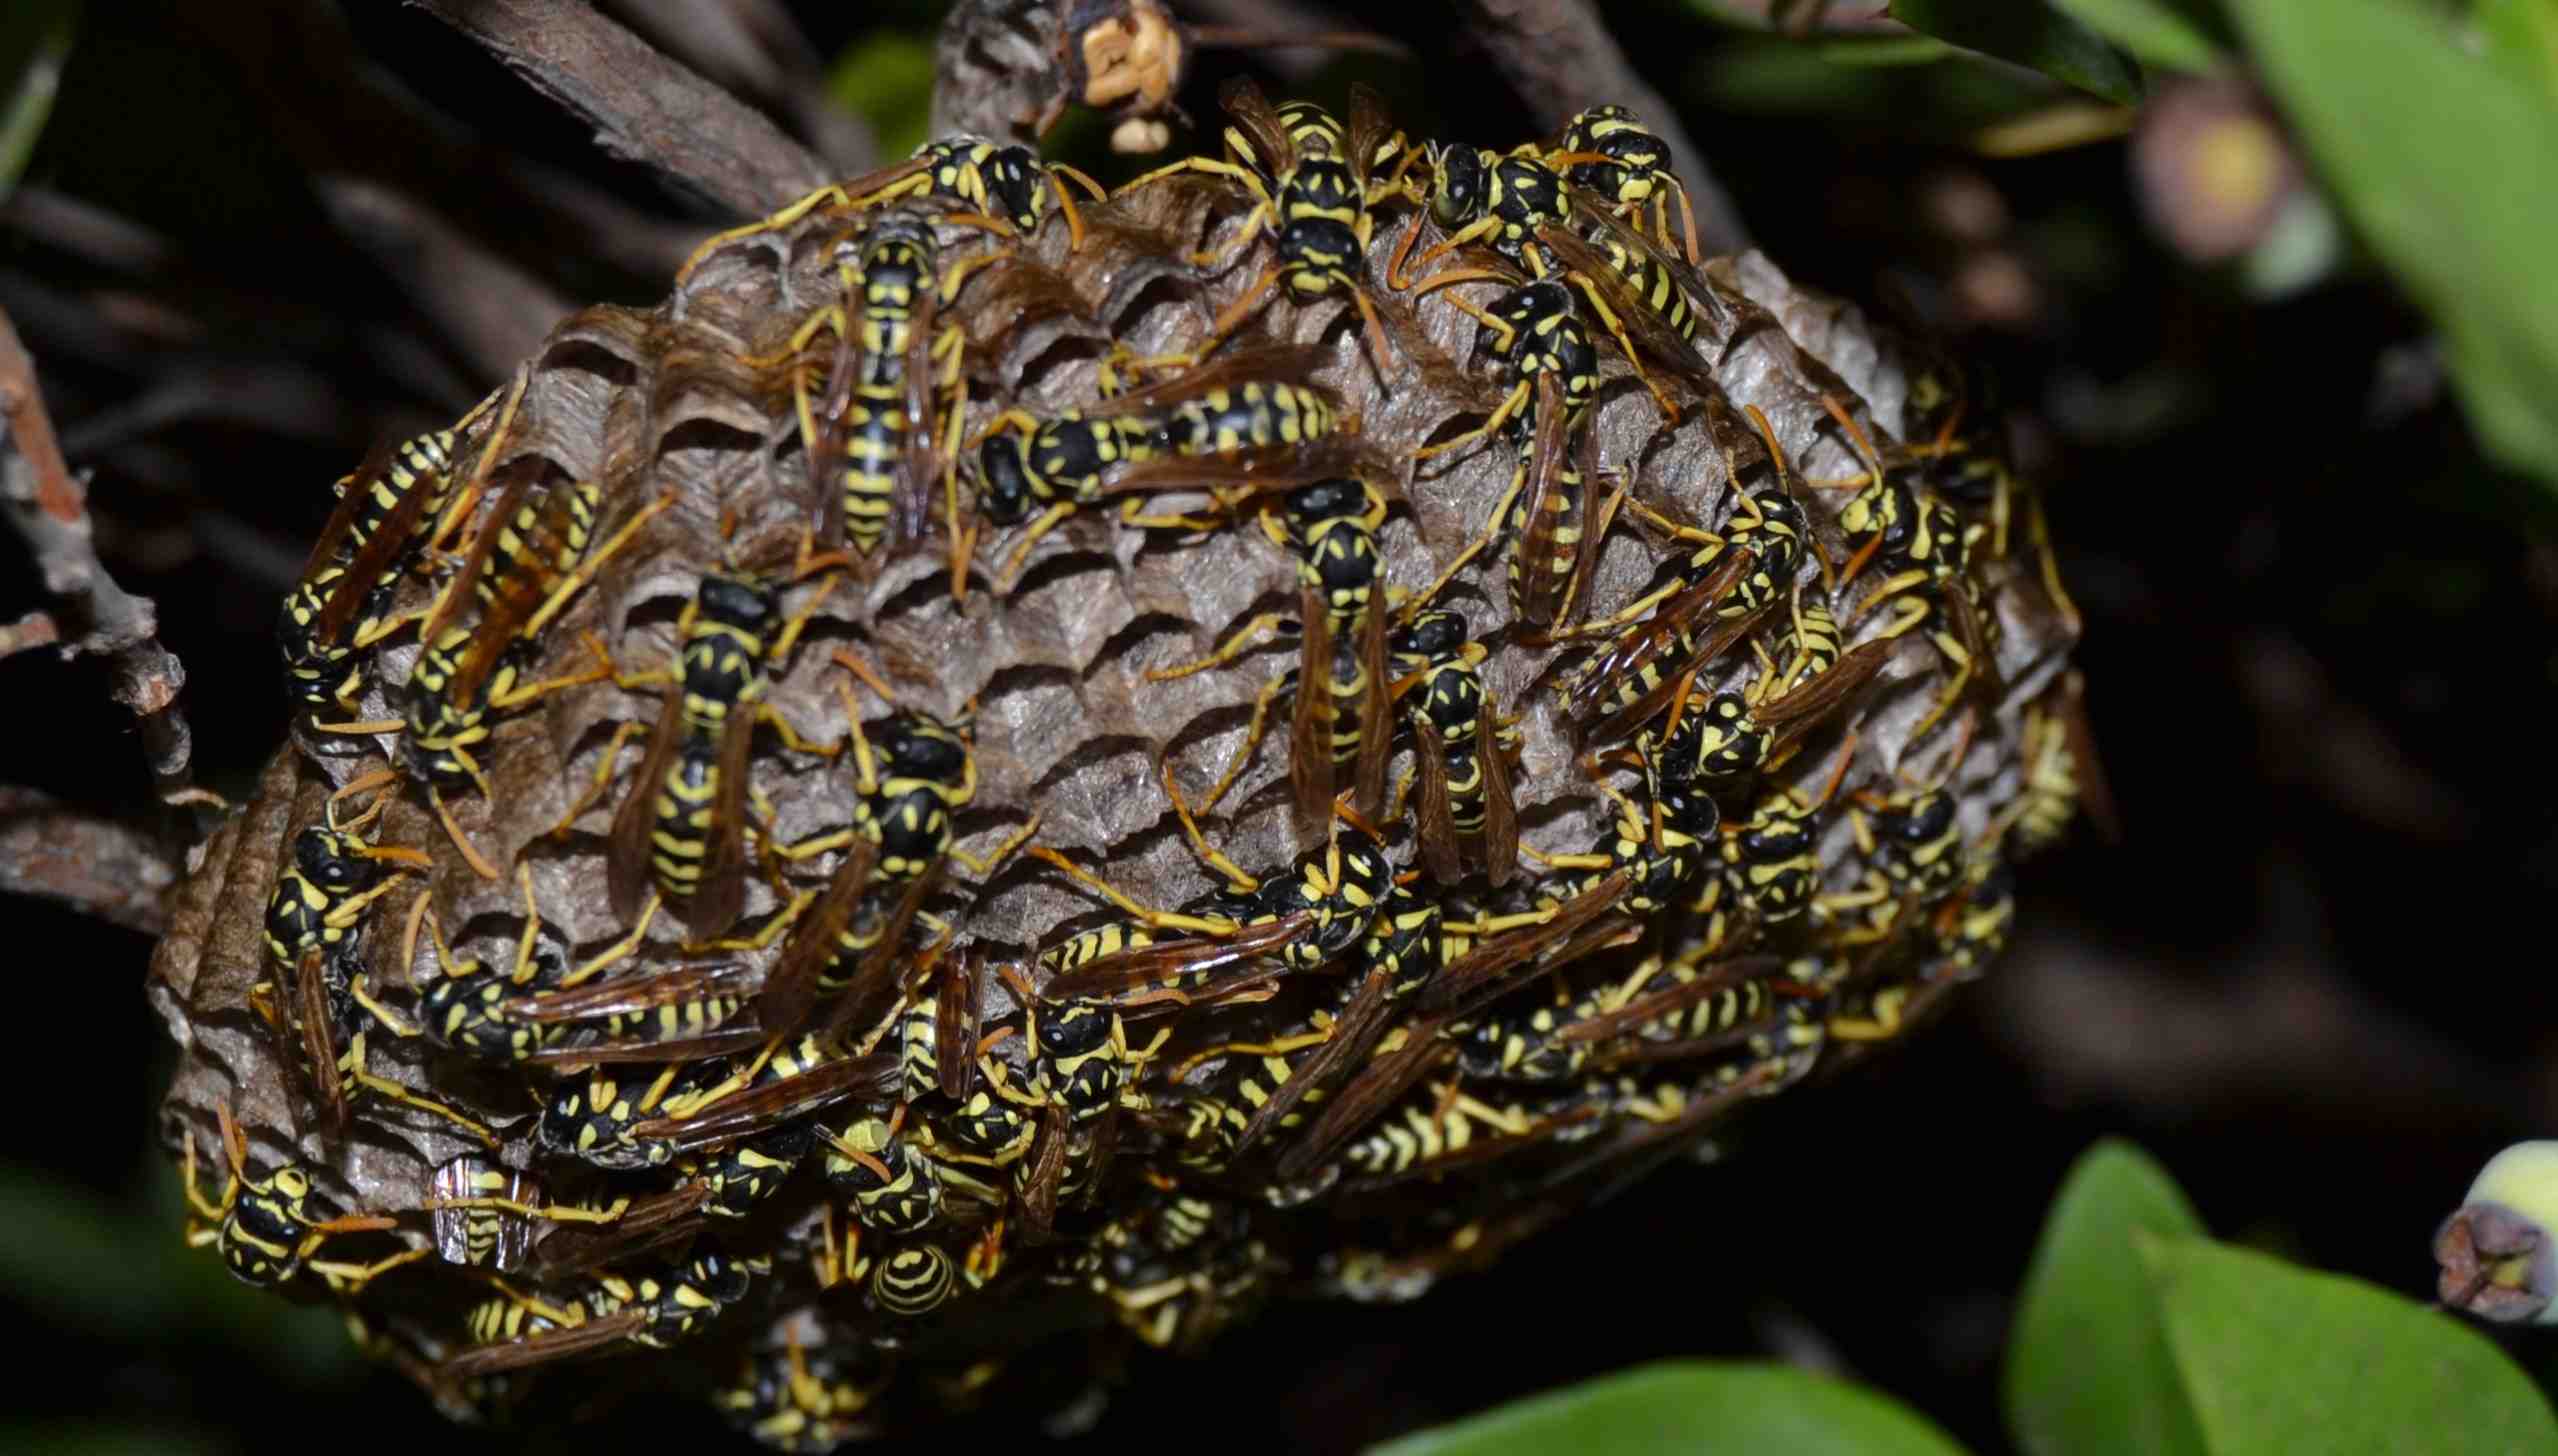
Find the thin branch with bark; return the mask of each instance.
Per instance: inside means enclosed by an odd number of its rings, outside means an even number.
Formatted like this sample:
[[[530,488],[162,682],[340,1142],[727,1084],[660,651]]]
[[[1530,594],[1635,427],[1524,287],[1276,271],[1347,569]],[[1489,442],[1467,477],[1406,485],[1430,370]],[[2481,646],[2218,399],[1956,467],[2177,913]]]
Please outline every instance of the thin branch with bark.
[[[87,815],[31,789],[0,786],[0,893],[21,894],[49,900],[93,917],[153,936],[166,926],[166,897],[176,878],[175,868],[157,841],[146,831]]]
[[[608,154],[655,168],[682,188],[741,216],[761,216],[827,182],[827,165],[763,116],[579,0],[411,0],[481,45],[535,89],[594,126],[597,144]]]
[[[112,696],[137,715],[154,784],[165,802],[186,792],[191,780],[192,738],[176,700],[186,678],[181,664],[157,640],[155,606],[119,587],[97,559],[83,485],[65,462],[37,382],[34,364],[6,313],[0,311],[0,512],[30,548],[47,592],[67,608],[55,624],[65,655],[96,654],[109,662]]]

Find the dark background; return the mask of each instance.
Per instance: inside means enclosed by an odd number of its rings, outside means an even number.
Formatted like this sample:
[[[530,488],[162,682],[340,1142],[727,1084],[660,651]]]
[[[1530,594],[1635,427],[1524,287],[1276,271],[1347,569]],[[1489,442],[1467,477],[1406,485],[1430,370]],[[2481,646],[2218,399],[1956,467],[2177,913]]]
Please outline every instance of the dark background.
[[[2045,96],[2028,78],[1973,63],[1858,69],[1664,5],[1611,4],[1611,24],[1685,120],[1766,250],[1799,280],[1859,299],[1904,295],[2000,376],[2089,630],[2079,659],[2127,833],[2031,865],[2016,950],[1942,1025],[1836,1082],[1782,1099],[1706,1167],[1680,1166],[1479,1275],[1403,1309],[1280,1308],[1195,1365],[1141,1369],[1095,1437],[1149,1447],[1206,1439],[1227,1450],[1343,1449],[1632,1362],[1681,1355],[1788,1358],[1846,1372],[1920,1408],[1977,1450],[2001,1450],[1996,1379],[2011,1306],[2046,1205],[2070,1161],[2100,1136],[2131,1136],[2167,1164],[2215,1231],[2424,1297],[2430,1232],[2489,1153],[2553,1123],[2549,718],[2557,566],[2536,488],[2481,464],[2416,315],[2346,243],[2304,287],[2269,298],[2235,268],[2186,262],[2148,224],[2122,141],[1988,162],[1957,145],[1972,125]],[[164,640],[186,663],[201,780],[236,794],[284,729],[268,632],[333,480],[374,444],[453,414],[491,380],[318,203],[308,126],[335,137],[336,166],[399,168],[410,141],[345,115],[303,6],[92,4],[24,191],[0,212],[0,299],[26,335],[75,464],[90,466],[104,557],[126,586],[159,601]],[[0,1192],[0,1312],[30,1336],[0,1440],[222,1451],[288,1441],[504,1442],[445,1430],[406,1387],[353,1361],[329,1316],[246,1295],[179,1242],[174,1178],[146,1137],[169,1046],[138,995],[147,942],[29,901],[6,904],[20,1060]],[[677,225],[708,227],[431,17],[361,4],[346,38],[485,153],[536,160]],[[27,652],[0,664],[5,777],[129,819],[150,812],[139,744],[94,667]],[[1383,86],[1407,130],[1507,145],[1532,131],[1433,6],[1387,22],[1433,59],[1426,73],[1363,60],[1258,75],[1335,103],[1354,76]],[[849,57],[895,151],[915,140],[933,7],[799,5],[815,57]],[[575,300],[653,301],[663,281],[554,242],[494,204],[462,217],[485,242]],[[693,1407],[640,1402],[580,1439],[727,1442]],[[30,224],[28,206],[68,198],[148,232],[140,253],[107,231]],[[1251,58],[1203,62],[1185,97],[1210,118],[1215,81]],[[38,604],[14,545],[2,613]],[[1093,130],[1070,123],[1056,144],[1091,159]]]

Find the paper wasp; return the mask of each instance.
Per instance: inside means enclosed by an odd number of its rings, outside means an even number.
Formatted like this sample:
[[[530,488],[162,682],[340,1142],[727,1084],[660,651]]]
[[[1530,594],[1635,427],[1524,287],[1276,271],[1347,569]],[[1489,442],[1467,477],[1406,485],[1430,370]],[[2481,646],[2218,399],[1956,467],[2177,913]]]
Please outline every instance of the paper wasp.
[[[262,1180],[247,1173],[245,1140],[226,1107],[216,1107],[220,1139],[230,1172],[221,1197],[208,1199],[197,1186],[194,1132],[184,1132],[181,1175],[188,1205],[203,1225],[190,1228],[186,1238],[191,1247],[213,1246],[233,1276],[255,1287],[275,1287],[306,1270],[321,1276],[334,1292],[351,1295],[385,1272],[426,1256],[426,1248],[411,1248],[366,1265],[312,1259],[330,1238],[345,1234],[383,1231],[397,1227],[397,1219],[370,1214],[320,1218],[313,1209],[314,1191],[309,1173],[294,1162],[279,1163]]]
[[[574,1065],[681,1061],[743,1050],[764,1041],[764,1034],[745,1017],[747,966],[735,963],[681,966],[644,976],[604,978],[601,973],[638,952],[657,911],[652,904],[629,933],[578,967],[554,973],[558,955],[541,941],[542,922],[527,866],[519,863],[518,879],[524,905],[524,926],[516,941],[514,963],[504,974],[491,971],[477,957],[455,958],[423,900],[411,921],[424,917],[441,973],[418,998],[423,1030],[432,1041],[474,1059],[498,1065]]]
[[[957,325],[937,326],[938,319],[976,269],[1007,259],[1005,254],[980,254],[944,268],[930,223],[910,213],[894,213],[873,224],[840,268],[842,301],[810,315],[777,355],[749,358],[750,366],[788,360],[801,438],[815,494],[835,505],[824,512],[824,539],[862,556],[920,539],[930,512],[930,486],[945,464],[955,470],[964,405],[962,363],[967,334]],[[812,406],[807,388],[806,348],[820,332],[831,332],[836,341],[818,405]],[[948,478],[954,566],[961,561],[955,475]],[[953,395],[943,433],[937,391]]]
[[[707,257],[743,239],[777,231],[815,213],[851,213],[913,196],[957,201],[969,210],[942,220],[1008,231],[1024,240],[1037,232],[1045,218],[1045,188],[1053,188],[1074,244],[1080,245],[1084,227],[1064,181],[1073,179],[1097,202],[1106,195],[1096,183],[1072,167],[1042,162],[1035,151],[1023,145],[1002,145],[980,137],[957,134],[925,142],[908,160],[841,184],[821,188],[762,220],[714,235],[697,248],[675,275],[679,289]]]
[[[636,1278],[603,1273],[581,1280],[574,1297],[554,1304],[508,1290],[473,1310],[467,1323],[480,1344],[447,1359],[436,1367],[436,1379],[443,1385],[606,1351],[624,1343],[655,1349],[672,1348],[744,1300],[756,1279],[771,1272],[769,1258],[734,1256],[707,1245],[698,1245],[688,1260]]]
[[[880,989],[945,860],[954,858],[982,877],[1036,831],[1035,817],[984,860],[953,845],[952,816],[974,798],[978,776],[969,737],[973,713],[948,722],[916,710],[902,710],[866,728],[857,705],[839,680],[849,721],[856,777],[854,819],[850,827],[786,849],[796,859],[840,847],[844,857],[810,916],[795,929],[757,1004],[765,1027],[778,1031],[798,1027],[821,999],[835,1003],[829,1025],[842,1026]]]
[[[866,1345],[821,1348],[813,1354],[803,1351],[794,1337],[780,1347],[756,1349],[745,1356],[735,1379],[713,1391],[712,1400],[730,1424],[768,1449],[790,1456],[821,1456],[876,1429],[868,1413],[893,1381],[895,1368]]]
[[[1163,782],[1193,847],[1233,888],[1215,901],[1220,913],[1202,917],[1148,909],[1052,850],[1031,851],[1097,892],[1150,931],[1187,931],[1188,939],[1134,944],[1074,961],[1079,949],[1072,941],[1041,955],[1051,975],[1038,993],[1043,1004],[1105,1003],[1122,1011],[1191,1005],[1271,976],[1268,971],[1220,981],[1218,973],[1273,957],[1292,973],[1315,970],[1346,952],[1366,934],[1393,882],[1392,868],[1374,834],[1356,823],[1336,823],[1323,846],[1300,855],[1287,875],[1263,880],[1247,874],[1206,843],[1166,766]]]
[[[1352,86],[1348,128],[1311,103],[1293,100],[1273,108],[1252,81],[1236,77],[1221,87],[1219,101],[1233,121],[1224,131],[1227,159],[1187,158],[1150,172],[1121,188],[1120,195],[1177,174],[1198,173],[1234,178],[1252,194],[1256,203],[1222,251],[1198,255],[1193,262],[1228,267],[1263,230],[1273,233],[1276,259],[1214,322],[1193,355],[1202,358],[1258,312],[1280,285],[1301,308],[1346,293],[1362,317],[1372,357],[1381,374],[1388,368],[1389,345],[1363,276],[1373,233],[1372,205],[1403,190],[1399,174],[1378,181],[1379,174],[1406,153],[1402,136],[1393,130],[1380,99],[1363,86]]]
[[[1572,711],[1589,723],[1589,736],[1599,743],[1621,739],[1677,697],[1688,671],[1712,663],[1786,596],[1806,554],[1809,523],[1791,491],[1792,473],[1763,415],[1751,405],[1746,409],[1765,443],[1773,482],[1755,491],[1741,490],[1730,441],[1724,453],[1736,518],[1718,535],[1661,518],[1660,524],[1681,538],[1700,543],[1671,582],[1609,616],[1572,630],[1574,636],[1623,631],[1619,639],[1579,671],[1568,690]],[[1699,624],[1711,624],[1702,638],[1693,634]]]
[[[1619,906],[1632,878],[1620,869],[1569,898],[1541,892],[1536,909],[1482,918],[1463,926],[1443,917],[1440,924],[1441,965],[1416,997],[1426,1014],[1407,1028],[1401,1047],[1368,1062],[1326,1105],[1315,1121],[1282,1152],[1276,1168],[1282,1180],[1301,1180],[1321,1170],[1344,1143],[1389,1108],[1454,1048],[1446,1035],[1483,1006],[1502,997],[1541,972],[1559,968],[1623,938],[1620,926],[1597,923]],[[1467,947],[1460,955],[1448,953],[1460,934]]]
[[[676,627],[679,643],[672,667],[616,681],[625,689],[661,681],[668,688],[644,758],[614,817],[608,843],[608,890],[617,915],[635,919],[652,882],[659,899],[700,937],[716,936],[732,925],[743,905],[746,859],[743,842],[753,740],[758,723],[770,723],[793,751],[816,753],[765,700],[769,667],[786,662],[802,631],[831,592],[832,580],[772,635],[780,610],[778,585],[755,576],[709,572]],[[598,776],[610,774],[617,752],[603,754]]]
[[[1206,517],[1144,514],[1135,495],[1184,488],[1273,490],[1359,470],[1373,453],[1340,429],[1331,397],[1301,382],[1318,361],[1313,351],[1290,344],[1237,351],[1138,388],[1109,395],[1091,410],[1071,410],[1043,419],[1013,408],[989,421],[975,450],[981,479],[980,509],[1000,527],[1031,520],[1000,575],[999,588],[1017,579],[1033,546],[1081,507],[1120,494],[1120,524],[1142,528],[1202,531],[1219,523]],[[1120,366],[1113,365],[1105,379],[1115,385]]]
[[[1835,793],[1852,761],[1857,739],[1852,732],[1822,793],[1808,804],[1783,785],[1767,785],[1745,819],[1724,828],[1725,881],[1737,899],[1764,925],[1775,925],[1798,918],[1809,905],[1821,874],[1816,816]]]
[[[1232,763],[1202,803],[1212,809],[1243,772],[1260,744],[1273,699],[1291,696],[1290,777],[1300,821],[1320,825],[1330,820],[1337,774],[1350,769],[1353,807],[1370,816],[1382,809],[1391,736],[1382,553],[1375,534],[1386,516],[1386,497],[1364,481],[1343,476],[1289,491],[1278,511],[1265,511],[1260,520],[1271,542],[1295,553],[1301,600],[1296,626],[1301,645],[1299,665],[1269,682],[1257,696],[1251,723]],[[1256,617],[1206,658],[1179,666],[1146,670],[1147,681],[1168,681],[1224,665],[1284,619],[1273,614]]]
[[[1517,459],[1509,486],[1493,507],[1483,533],[1456,557],[1422,596],[1428,599],[1470,559],[1506,531],[1518,538],[1508,565],[1510,598],[1521,620],[1541,629],[1569,613],[1589,557],[1606,530],[1605,521],[1591,522],[1585,495],[1592,470],[1590,437],[1584,431],[1577,451],[1572,443],[1597,387],[1597,352],[1574,311],[1570,292],[1559,282],[1539,281],[1502,294],[1485,310],[1452,295],[1452,301],[1479,320],[1478,348],[1486,339],[1515,382],[1483,425],[1418,452],[1423,459],[1499,432],[1514,446]]]
[[[1260,1043],[1227,1043],[1185,1057],[1167,1080],[1179,1085],[1190,1068],[1221,1057],[1241,1069],[1192,1112],[1208,1120],[1185,1130],[1186,1159],[1220,1168],[1271,1132],[1297,1124],[1297,1104],[1326,1090],[1339,1074],[1363,1061],[1387,1028],[1391,1010],[1425,989],[1442,965],[1441,907],[1397,879],[1387,891],[1331,1004],[1315,1009],[1310,1030]]]
[[[494,1146],[497,1138],[479,1122],[368,1069],[368,1042],[373,1025],[401,1038],[418,1033],[372,995],[357,955],[364,919],[375,902],[400,884],[383,866],[424,869],[429,861],[416,850],[375,847],[358,838],[359,821],[341,828],[334,819],[334,801],[350,792],[389,784],[388,770],[354,779],[330,799],[327,827],[307,826],[295,836],[291,859],[280,872],[264,914],[267,949],[280,986],[290,986],[292,1015],[302,1042],[303,1062],[329,1128],[344,1129],[351,1096],[362,1090],[446,1120],[478,1140]]]
[[[1669,146],[1639,123],[1628,108],[1610,102],[1579,111],[1564,127],[1552,149],[1557,156],[1594,156],[1605,160],[1571,161],[1562,168],[1568,182],[1612,203],[1620,215],[1638,215],[1651,206],[1656,235],[1664,247],[1674,246],[1668,215],[1669,204],[1675,200],[1682,220],[1686,260],[1692,267],[1703,261],[1689,197],[1675,172]]]
[[[1694,342],[1701,326],[1710,324],[1727,339],[1737,328],[1743,308],[1615,218],[1606,203],[1567,183],[1559,168],[1611,163],[1602,153],[1559,151],[1539,157],[1532,146],[1504,155],[1456,144],[1432,143],[1427,150],[1434,176],[1429,211],[1445,235],[1412,266],[1422,268],[1455,249],[1479,241],[1535,279],[1559,278],[1582,294],[1671,424],[1680,411],[1641,363],[1648,355],[1710,400],[1722,398],[1712,365]],[[1438,273],[1416,285],[1424,293],[1459,281],[1506,276],[1487,269],[1458,269]],[[1412,287],[1401,255],[1418,231],[1408,236],[1388,272],[1392,287]]]
[[[409,771],[436,792],[467,780],[489,793],[472,748],[491,737],[490,716],[520,707],[552,692],[601,680],[610,673],[608,663],[551,680],[522,681],[519,664],[539,648],[542,631],[606,562],[675,498],[666,494],[644,505],[602,545],[593,545],[602,486],[592,481],[554,485],[537,501],[528,499],[533,473],[519,468],[502,492],[462,568],[421,631],[422,648],[410,673],[403,751]],[[464,581],[481,604],[479,620],[469,628],[449,621]]]
[[[387,617],[401,574],[420,542],[419,527],[439,514],[448,496],[455,431],[448,429],[417,437],[398,446],[382,469],[365,469],[340,484],[339,503],[322,532],[296,586],[284,597],[277,630],[289,690],[300,705],[315,708],[351,703],[362,680],[362,667],[349,660],[395,632],[406,620]]]
[[[1481,677],[1488,649],[1471,638],[1463,615],[1439,607],[1419,612],[1392,633],[1388,645],[1395,667],[1407,675],[1396,689],[1413,724],[1420,795],[1419,843],[1422,864],[1444,885],[1464,878],[1463,845],[1478,844],[1482,869],[1493,888],[1504,886],[1515,872],[1520,839],[1508,756],[1518,748],[1517,730],[1505,727]]]
[[[1837,400],[1824,394],[1821,403],[1848,436],[1867,466],[1865,486],[1841,513],[1838,521],[1858,547],[1841,569],[1840,585],[1848,585],[1872,562],[1890,574],[1865,594],[1848,616],[1850,628],[1887,601],[1897,601],[1896,613],[1877,635],[1878,642],[1893,639],[1935,618],[1952,629],[1931,629],[1927,638],[1954,668],[1953,679],[1931,712],[1911,731],[1913,742],[1944,717],[1972,686],[1994,701],[1999,689],[1990,635],[1996,620],[1977,598],[1978,586],[1967,566],[1974,531],[1939,494],[1910,485],[1906,475],[1887,468],[1885,456]]]
[[[2085,708],[2083,675],[2072,669],[2052,688],[2025,709],[2022,751],[2025,779],[2015,805],[2004,814],[2000,833],[2013,832],[2022,853],[2038,852],[2059,842],[2080,810],[2108,838],[2120,838],[2119,817],[2096,750]]]
[[[669,1066],[649,1081],[624,1083],[601,1072],[565,1085],[545,1112],[539,1131],[546,1145],[604,1167],[655,1166],[683,1154],[761,1137],[848,1098],[876,1102],[893,1094],[898,1071],[895,1055],[855,1055],[834,1041],[807,1034],[796,1039],[773,1035],[745,1065],[730,1069],[720,1061]]]

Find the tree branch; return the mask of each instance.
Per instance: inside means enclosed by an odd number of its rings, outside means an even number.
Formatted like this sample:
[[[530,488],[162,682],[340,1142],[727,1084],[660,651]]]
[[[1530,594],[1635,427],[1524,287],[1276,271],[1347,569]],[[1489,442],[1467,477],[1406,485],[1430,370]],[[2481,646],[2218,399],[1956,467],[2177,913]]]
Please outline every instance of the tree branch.
[[[579,0],[411,0],[476,41],[537,90],[596,127],[596,141],[609,154],[653,167],[687,190],[742,216],[762,215],[826,183],[826,165],[762,116]]]
[[[1678,173],[1689,193],[1702,242],[1711,254],[1737,253],[1751,246],[1748,232],[1730,198],[1704,164],[1703,156],[1666,99],[1639,77],[1589,0],[1466,0],[1473,30],[1513,89],[1528,103],[1540,131],[1558,130],[1577,110],[1604,101],[1627,106],[1671,148]]]
[[[165,896],[175,881],[175,869],[151,836],[139,829],[88,816],[31,789],[0,786],[0,893],[31,895],[146,934],[157,935],[166,927]]]
[[[28,545],[48,593],[67,605],[66,621],[55,624],[67,655],[86,653],[108,658],[112,696],[137,715],[155,785],[164,801],[187,790],[191,771],[191,733],[175,702],[186,676],[177,659],[156,641],[156,617],[152,602],[125,592],[97,561],[83,487],[65,462],[36,380],[35,367],[6,312],[0,312],[0,512]],[[40,630],[23,621],[17,630]]]
[[[652,43],[717,84],[791,122],[840,177],[872,171],[880,162],[876,135],[864,119],[836,103],[827,91],[825,74],[782,0],[606,0],[606,8]]]

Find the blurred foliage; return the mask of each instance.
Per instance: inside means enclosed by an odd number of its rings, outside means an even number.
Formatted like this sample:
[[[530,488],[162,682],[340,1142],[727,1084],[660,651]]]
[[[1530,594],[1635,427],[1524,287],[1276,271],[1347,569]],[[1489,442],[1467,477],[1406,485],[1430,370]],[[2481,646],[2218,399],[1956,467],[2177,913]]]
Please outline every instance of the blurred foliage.
[[[2346,211],[2438,325],[2465,405],[2487,451],[2504,464],[2558,486],[2558,285],[2547,266],[2552,238],[2558,238],[2558,104],[2499,64],[2465,53],[2447,25],[2399,0],[2236,0],[2235,6],[2266,82],[2285,105]]]
[[[2423,1450],[2442,1456],[2558,1451],[2558,1416],[2526,1375],[2491,1340],[2452,1317],[2357,1280],[2303,1270],[2270,1256],[2202,1239],[2136,1233],[2132,1239],[2175,1355],[2176,1370],[2213,1456],[2283,1456],[2306,1448],[2342,1456]],[[2081,1372],[2111,1379],[2120,1371],[2101,1367]]]
[[[2229,38],[2226,20],[2207,0],[2053,0],[2058,7],[2151,68],[2197,72],[2210,70],[2223,62]]]
[[[2024,65],[2109,101],[2127,105],[2139,101],[2143,88],[2137,66],[2096,32],[2060,10],[2033,0],[2009,0],[1986,5],[1974,0],[1891,0],[1889,15],[1914,29],[1961,47]]]
[[[2425,1450],[2445,1456],[2558,1450],[2558,1416],[2529,1378],[2488,1339],[2449,1316],[2357,1280],[2313,1271],[2211,1239],[2165,1170],[2128,1144],[2103,1143],[2082,1157],[2051,1207],[2012,1335],[2007,1385],[2012,1436],[2027,1456],[2276,1456]],[[1918,1416],[1851,1385],[1780,1366],[1678,1364],[1627,1372],[1524,1401],[1380,1448],[1379,1456],[1519,1456],[1539,1452],[1801,1453],[1805,1456],[1927,1456],[1959,1450]]]
[[[83,0],[15,0],[0,9],[0,202],[4,202],[28,163],[53,109],[62,70],[76,33]]]
[[[2195,1456],[2206,1450],[2189,1405],[2174,1382],[2172,1357],[2142,1267],[2128,1255],[2134,1235],[2202,1235],[2201,1221],[2165,1171],[2128,1144],[2104,1143],[2084,1156],[2055,1199],[2025,1282],[2005,1374],[2006,1415],[2020,1448],[2031,1456]],[[2112,1372],[2111,1379],[2088,1379],[2091,1370]]]
[[[882,158],[903,158],[926,140],[934,75],[930,28],[902,29],[880,28],[865,35],[837,55],[827,70],[828,91],[837,101],[870,122],[876,132]]]
[[[1791,1456],[1960,1456],[1960,1448],[1919,1417],[1883,1398],[1841,1381],[1781,1366],[1687,1362],[1638,1369],[1498,1408],[1482,1416],[1399,1440],[1377,1449],[1376,1456],[1519,1456],[1568,1450],[1579,1456],[1649,1456],[1681,1452],[1688,1456],[1748,1456],[1779,1451]]]

